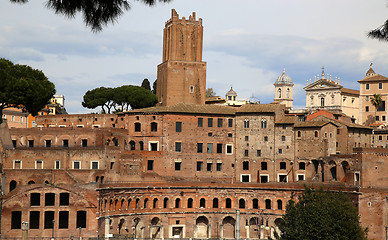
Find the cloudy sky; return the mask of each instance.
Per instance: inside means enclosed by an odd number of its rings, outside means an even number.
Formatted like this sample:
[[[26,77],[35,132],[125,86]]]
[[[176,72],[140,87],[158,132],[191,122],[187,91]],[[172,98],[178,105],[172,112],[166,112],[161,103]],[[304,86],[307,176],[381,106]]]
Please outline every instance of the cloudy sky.
[[[0,58],[6,58],[16,63],[29,65],[43,71],[50,80],[56,85],[57,93],[65,95],[65,106],[69,113],[83,113],[94,111],[81,107],[82,97],[87,90],[102,86],[115,87],[127,84],[140,85],[144,78],[148,78],[152,82],[156,79],[157,65],[161,63],[162,55],[162,31],[165,23],[170,17],[172,8],[176,9],[179,15],[187,17],[194,11],[203,19],[204,33],[204,45],[203,60],[207,62],[207,87],[211,87],[222,97],[232,86],[240,99],[255,97],[263,103],[272,102],[274,95],[273,84],[284,68],[294,82],[294,106],[302,108],[305,104],[305,94],[303,88],[306,84],[306,80],[320,74],[323,65],[327,74],[331,74],[332,78],[340,77],[342,86],[359,90],[357,81],[363,78],[372,61],[375,72],[388,77],[388,43],[370,39],[365,36],[368,31],[381,25],[388,17],[388,0],[273,0],[174,0],[168,4],[157,4],[154,8],[132,1],[131,10],[125,13],[114,25],[110,25],[101,32],[96,34],[91,32],[82,22],[82,15],[70,20],[45,8],[43,0],[34,0],[25,5],[11,4],[9,0],[0,0]]]

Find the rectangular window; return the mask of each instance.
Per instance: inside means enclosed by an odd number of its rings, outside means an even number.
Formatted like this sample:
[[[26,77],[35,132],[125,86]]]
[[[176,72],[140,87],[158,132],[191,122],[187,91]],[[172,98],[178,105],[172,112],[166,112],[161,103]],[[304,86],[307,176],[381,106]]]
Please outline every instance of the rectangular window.
[[[250,182],[250,175],[248,174],[241,174],[240,181],[243,182]]]
[[[261,162],[261,170],[267,170],[268,169],[267,162]]]
[[[233,127],[233,119],[228,119],[228,127]]]
[[[62,141],[63,148],[64,147],[69,147],[69,140],[65,139]]]
[[[54,211],[45,211],[44,214],[44,229],[53,229],[54,225],[54,221],[53,223],[54,217]]]
[[[60,160],[56,160],[55,163],[55,169],[60,169]]]
[[[34,147],[34,140],[28,140],[28,147]]]
[[[181,169],[181,162],[175,162],[175,171],[180,171]]]
[[[55,206],[55,193],[45,193],[45,206]]]
[[[222,126],[223,128],[223,119],[222,118],[218,118],[217,121],[217,127],[221,128]]]
[[[365,85],[366,89],[367,90],[371,89],[370,88],[369,84],[368,83]]]
[[[69,206],[69,193],[60,193],[60,206]]]
[[[51,147],[51,140],[45,140],[45,147]]]
[[[297,174],[297,181],[304,181],[305,179],[305,175],[303,174]]]
[[[264,136],[264,141],[268,141],[268,136]]]
[[[383,83],[379,82],[381,83],[378,83],[378,89],[381,89],[379,90],[383,89]]]
[[[248,150],[244,150],[244,156],[247,157],[249,156],[249,151]]]
[[[278,174],[278,182],[287,182],[287,175],[285,174]]]
[[[134,131],[137,132],[141,132],[141,123],[138,123],[138,122],[134,124]]]
[[[21,160],[14,160],[14,169],[21,169],[22,168],[22,164]]]
[[[203,153],[203,143],[197,143],[197,153]]]
[[[248,161],[244,161],[243,164],[243,170],[249,170],[249,162]]]
[[[221,171],[222,169],[222,163],[218,162],[216,165],[216,169],[217,171]]]
[[[31,193],[30,196],[30,206],[40,206],[40,193]]]
[[[207,171],[212,171],[212,164],[213,163],[209,162],[207,164]]]
[[[208,127],[213,127],[213,118],[208,118]]]
[[[81,142],[81,146],[83,147],[87,147],[87,139],[82,139]]]
[[[17,140],[12,140],[13,147],[16,148],[17,144]]]
[[[365,109],[366,112],[369,112],[369,106],[366,106]]]
[[[148,160],[147,163],[147,170],[149,171],[153,171],[154,165],[154,160]]]
[[[278,153],[281,154],[283,153],[282,149],[278,149]]]
[[[233,152],[233,148],[231,144],[226,144],[226,154],[232,154]]]
[[[182,143],[180,142],[176,142],[175,145],[175,152],[182,152]]]
[[[267,175],[260,175],[260,183],[268,183],[269,181],[269,176]]]
[[[257,157],[261,157],[261,150],[259,150],[261,149],[257,150]]]
[[[38,211],[30,211],[29,222],[29,226],[30,224],[29,228],[32,229],[39,229],[40,217],[40,212]]]
[[[11,216],[11,229],[21,229],[22,219],[22,212],[20,211],[12,211]]]
[[[73,161],[73,169],[80,169],[81,167],[81,165],[80,161]]]
[[[285,171],[286,167],[286,162],[280,162],[280,169],[284,169]]]
[[[35,169],[43,169],[43,161],[42,160],[39,160],[35,161]]]
[[[222,143],[218,143],[217,146],[217,153],[222,153],[223,144]]]
[[[151,142],[150,140],[149,145],[149,150],[152,151],[158,151],[159,150],[158,147],[158,142],[157,141],[155,142]]]
[[[207,143],[207,153],[213,153],[213,143]]]
[[[197,171],[202,171],[202,167],[203,163],[202,161],[197,161]]]
[[[376,121],[379,121],[379,116],[377,116],[375,117]]]
[[[86,228],[86,219],[87,215],[86,211],[77,211],[76,227],[77,229],[82,228]]]
[[[176,132],[182,132],[182,122],[176,122]]]
[[[66,229],[68,228],[69,220],[69,211],[60,211],[59,214],[59,219],[58,228],[61,229]]]
[[[281,139],[282,141],[286,141],[286,137],[284,136],[282,136]]]
[[[245,136],[245,141],[249,141],[249,136]]]
[[[97,170],[98,168],[99,170],[99,162],[97,161],[92,161],[91,164],[91,169]]]
[[[198,127],[203,127],[203,118],[198,118]]]

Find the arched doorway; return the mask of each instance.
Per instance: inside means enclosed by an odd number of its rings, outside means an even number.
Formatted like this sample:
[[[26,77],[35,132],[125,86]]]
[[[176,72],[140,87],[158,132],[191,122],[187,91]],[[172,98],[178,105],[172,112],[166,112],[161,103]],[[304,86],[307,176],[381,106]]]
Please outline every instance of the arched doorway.
[[[202,217],[198,217],[196,221],[196,226],[195,237],[198,238],[208,238],[208,232],[209,234],[208,227],[209,222],[208,219],[204,216],[200,216]]]
[[[162,238],[163,234],[161,223],[159,218],[157,217],[153,217],[151,221],[150,232],[150,238],[154,239],[155,238]]]
[[[257,240],[260,236],[259,235],[260,231],[259,226],[259,221],[258,217],[252,217],[251,219],[250,217],[249,224],[249,236],[246,237],[251,238],[257,238]]]
[[[235,219],[229,216],[223,219],[222,226],[223,227],[222,232],[222,238],[231,239],[235,239]]]
[[[17,185],[17,182],[14,180],[12,180],[9,185],[9,191],[11,191],[15,189]]]

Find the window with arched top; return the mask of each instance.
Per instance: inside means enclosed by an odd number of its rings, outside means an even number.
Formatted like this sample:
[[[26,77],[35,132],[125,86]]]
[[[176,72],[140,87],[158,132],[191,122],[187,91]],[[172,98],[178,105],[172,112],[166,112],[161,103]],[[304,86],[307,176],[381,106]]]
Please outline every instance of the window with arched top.
[[[239,202],[239,207],[240,209],[244,209],[245,207],[245,200],[244,199],[240,199]]]
[[[12,180],[9,185],[9,191],[11,191],[15,189],[17,185],[17,182],[14,180]]]
[[[148,208],[148,201],[149,201],[147,197],[145,200],[144,198],[144,208]]]
[[[180,204],[181,200],[182,199],[178,198],[175,200],[175,208],[180,208]]]
[[[244,128],[249,128],[249,121],[250,120],[246,119],[244,121]]]
[[[232,208],[232,202],[230,198],[228,198],[226,199],[226,203],[225,207],[228,208]]]
[[[322,97],[321,100],[321,107],[324,107],[325,105],[325,98]]]
[[[129,142],[130,146],[130,150],[135,150],[136,147],[135,148],[136,143],[135,145],[135,141],[132,140]]]
[[[290,96],[290,90],[291,89],[287,88],[287,98],[291,97]]]
[[[187,208],[192,208],[193,206],[193,199],[191,198],[190,197],[187,201]]]
[[[158,206],[158,199],[156,198],[154,199],[153,200],[153,208],[157,208]]]
[[[141,130],[141,123],[137,122],[135,123],[134,124],[135,132],[140,132]]]
[[[280,200],[277,200],[277,208],[278,210],[282,210],[283,209],[282,204],[282,200],[278,199]]]
[[[213,208],[218,208],[219,206],[219,202],[218,198],[214,198],[213,201]]]
[[[265,202],[265,208],[267,209],[271,209],[271,200],[270,199],[266,199]]]
[[[281,98],[281,89],[279,87],[278,92],[278,98]]]
[[[168,208],[168,198],[164,198],[163,206],[164,208]]]
[[[206,206],[206,202],[204,198],[201,198],[200,201],[200,208],[205,208]]]
[[[261,128],[267,128],[267,120],[266,119],[262,119],[261,122]]]

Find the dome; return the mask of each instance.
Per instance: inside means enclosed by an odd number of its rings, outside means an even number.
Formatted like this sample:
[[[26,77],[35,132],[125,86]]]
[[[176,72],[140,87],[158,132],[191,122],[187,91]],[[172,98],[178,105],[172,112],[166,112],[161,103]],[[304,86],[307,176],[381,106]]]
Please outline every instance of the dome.
[[[237,96],[237,94],[232,88],[231,86],[231,89],[224,95],[229,96]]]
[[[283,73],[278,77],[275,83],[275,85],[283,85],[281,84],[293,85],[292,79],[287,75],[285,73],[285,69],[283,69]]]

